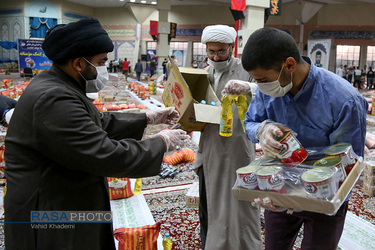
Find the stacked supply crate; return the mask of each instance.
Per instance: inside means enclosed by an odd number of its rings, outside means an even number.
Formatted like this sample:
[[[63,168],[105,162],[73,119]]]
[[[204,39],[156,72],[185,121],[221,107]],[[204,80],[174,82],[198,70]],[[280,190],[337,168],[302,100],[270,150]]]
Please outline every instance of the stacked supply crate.
[[[363,190],[363,192],[371,197],[375,197],[375,161],[373,160],[369,161],[367,161],[366,164],[364,171]]]

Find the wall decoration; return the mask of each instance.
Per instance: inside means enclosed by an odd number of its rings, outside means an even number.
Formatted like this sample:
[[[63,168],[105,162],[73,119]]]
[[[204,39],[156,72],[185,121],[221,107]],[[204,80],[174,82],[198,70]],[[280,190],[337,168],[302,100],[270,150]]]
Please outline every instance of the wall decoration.
[[[312,61],[315,65],[315,66],[324,68],[328,70],[329,62],[330,49],[331,45],[331,40],[329,39],[325,39],[327,40],[309,40],[308,43],[308,55],[312,60]]]

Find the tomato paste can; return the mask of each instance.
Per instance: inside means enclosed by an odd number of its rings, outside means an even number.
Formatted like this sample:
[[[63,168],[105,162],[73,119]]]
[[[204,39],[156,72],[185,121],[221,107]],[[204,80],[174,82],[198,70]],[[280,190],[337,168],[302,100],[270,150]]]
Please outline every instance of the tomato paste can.
[[[347,175],[350,172],[356,161],[354,157],[354,153],[351,144],[347,143],[339,143],[334,145],[333,145],[325,149],[324,152],[327,157],[334,156],[339,156],[342,160],[342,164]]]
[[[338,168],[318,167],[309,170],[303,173],[301,177],[304,184],[304,187],[308,197],[313,198],[318,198],[325,199],[329,200],[333,198],[338,189],[338,180],[334,176]]]
[[[273,166],[266,166],[262,167],[256,171],[256,175],[259,189],[261,190],[278,192],[281,193],[286,193],[286,189],[284,184],[284,180],[282,172],[283,168],[281,166],[275,165],[271,165]]]
[[[255,189],[258,187],[257,178],[255,172],[262,166],[252,165],[247,165],[249,166],[242,167],[238,169],[237,168],[236,174],[237,172],[237,178],[239,186],[243,188],[250,189]]]
[[[301,144],[293,134],[289,131],[285,132],[283,137],[279,137],[277,140],[283,145],[283,147],[280,152],[277,156],[284,164],[285,166],[290,167],[295,167],[299,165],[307,158],[308,154],[304,147]]]
[[[338,174],[340,183],[341,183],[345,180],[346,176],[347,176],[344,168],[342,164],[342,159],[338,156],[333,156],[329,157],[326,157],[321,159],[317,161],[313,164],[316,167],[336,167],[338,171]]]

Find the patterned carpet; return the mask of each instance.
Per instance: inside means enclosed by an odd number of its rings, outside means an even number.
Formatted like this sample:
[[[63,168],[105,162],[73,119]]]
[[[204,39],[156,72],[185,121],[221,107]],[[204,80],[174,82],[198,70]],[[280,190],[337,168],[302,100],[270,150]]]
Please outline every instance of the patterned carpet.
[[[174,249],[200,249],[200,235],[198,209],[197,207],[189,207],[185,206],[185,197],[188,189],[184,189],[186,190],[164,192],[153,194],[146,194],[144,196],[154,218],[156,222],[161,222],[161,233],[169,232],[171,235],[174,242]],[[363,184],[359,183],[354,187],[349,203],[349,211],[363,219],[375,225],[375,198],[370,198],[364,195],[361,189]],[[295,250],[299,250],[300,248],[303,236],[303,228],[301,228],[293,248]],[[264,243],[264,217],[262,212],[261,214],[261,224],[263,241]]]
[[[177,165],[174,166],[179,170],[179,173],[173,178],[168,177],[166,178],[162,178],[158,176],[150,177],[146,178],[142,178],[142,190],[146,190],[158,188],[175,186],[180,185],[191,184],[194,182],[198,181],[198,177],[193,170],[194,165],[191,163],[181,163]]]
[[[198,207],[189,207],[185,206],[185,197],[187,190],[165,192],[161,193],[144,195],[147,203],[156,222],[161,222],[161,233],[164,234],[169,231],[174,243],[172,248],[184,250],[191,249],[201,249]],[[300,245],[302,240],[302,234],[303,230],[301,229],[294,246],[294,250],[300,249]],[[262,239],[264,243],[264,217],[262,212],[261,214],[261,219]]]
[[[169,232],[174,243],[173,245],[173,249],[201,249],[200,238],[199,217],[197,208],[185,206],[185,195],[188,190],[183,190],[181,191],[174,191],[148,195],[144,195],[147,203],[156,222],[161,222],[161,235]]]

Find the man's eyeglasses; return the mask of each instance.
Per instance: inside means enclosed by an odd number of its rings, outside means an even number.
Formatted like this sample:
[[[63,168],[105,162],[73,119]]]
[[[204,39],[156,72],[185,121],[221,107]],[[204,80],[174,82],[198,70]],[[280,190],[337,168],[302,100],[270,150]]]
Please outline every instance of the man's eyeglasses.
[[[226,54],[231,46],[230,46],[225,50],[214,51],[212,50],[207,50],[208,57],[209,56],[214,56],[216,55],[220,57]]]

